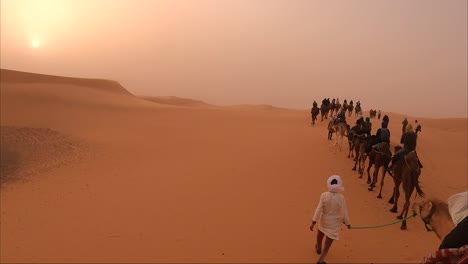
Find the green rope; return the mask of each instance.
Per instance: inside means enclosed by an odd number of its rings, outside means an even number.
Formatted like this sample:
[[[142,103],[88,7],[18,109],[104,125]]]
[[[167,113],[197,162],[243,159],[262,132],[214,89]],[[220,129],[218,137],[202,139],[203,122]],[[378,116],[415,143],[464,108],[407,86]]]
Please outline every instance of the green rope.
[[[403,219],[389,223],[380,225],[368,226],[359,226],[355,227],[353,226],[349,229],[364,229],[377,228],[391,225],[396,224],[409,219],[416,216],[417,215],[415,211],[413,210],[412,209],[413,214]]]

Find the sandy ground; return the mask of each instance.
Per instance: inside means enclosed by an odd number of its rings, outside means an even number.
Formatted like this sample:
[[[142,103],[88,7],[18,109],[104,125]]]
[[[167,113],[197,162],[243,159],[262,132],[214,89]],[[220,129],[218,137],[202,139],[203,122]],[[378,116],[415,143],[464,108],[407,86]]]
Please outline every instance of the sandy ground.
[[[351,170],[354,162],[347,158],[347,146],[341,151],[327,138],[326,121],[311,127],[309,110],[288,110],[265,106],[247,106],[215,107],[199,102],[170,97],[151,100],[134,96],[113,81],[85,80],[23,74],[1,70],[1,136],[2,164],[0,258],[2,262],[261,262],[315,263],[317,256],[313,249],[316,233],[309,230],[309,224],[321,193],[326,190],[326,179],[334,173],[342,176],[352,226],[378,225],[395,221],[397,215],[389,212],[391,205],[387,203],[393,187],[393,180],[387,174],[382,199],[376,199],[378,188],[369,193],[366,182]],[[467,189],[467,119],[438,119],[418,118],[423,128],[418,140],[418,153],[425,167],[420,178],[422,187],[428,196],[446,200],[450,195]],[[426,232],[420,218],[408,220],[408,230],[403,231],[396,225],[376,229],[356,230],[343,228],[339,241],[335,242],[326,260],[331,263],[419,262],[424,255],[437,248],[440,242],[435,234]],[[389,115],[393,146],[400,141],[402,114],[384,113]],[[381,120],[373,120],[374,134]],[[400,198],[399,211],[404,203]],[[412,123],[416,117],[408,117]]]

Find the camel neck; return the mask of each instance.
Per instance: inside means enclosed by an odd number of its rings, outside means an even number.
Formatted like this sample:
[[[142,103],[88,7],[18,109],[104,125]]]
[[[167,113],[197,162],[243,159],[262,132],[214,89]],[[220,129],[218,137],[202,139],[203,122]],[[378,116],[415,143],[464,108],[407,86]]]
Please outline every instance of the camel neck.
[[[455,226],[449,214],[435,212],[432,216],[430,221],[430,225],[440,240],[442,240],[452,231]]]

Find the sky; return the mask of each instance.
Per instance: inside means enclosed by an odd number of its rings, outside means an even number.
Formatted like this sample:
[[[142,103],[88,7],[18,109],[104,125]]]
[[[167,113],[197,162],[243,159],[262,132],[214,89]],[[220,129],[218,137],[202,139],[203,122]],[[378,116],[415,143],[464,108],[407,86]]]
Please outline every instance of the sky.
[[[361,101],[364,109],[377,109],[422,117],[468,117],[467,19],[468,1],[464,0],[189,0],[1,0],[0,68],[48,74],[78,77],[110,79],[118,81],[135,95],[176,96],[195,99],[218,105],[251,104],[266,104],[297,109],[309,109],[315,99],[319,103],[325,97]]]

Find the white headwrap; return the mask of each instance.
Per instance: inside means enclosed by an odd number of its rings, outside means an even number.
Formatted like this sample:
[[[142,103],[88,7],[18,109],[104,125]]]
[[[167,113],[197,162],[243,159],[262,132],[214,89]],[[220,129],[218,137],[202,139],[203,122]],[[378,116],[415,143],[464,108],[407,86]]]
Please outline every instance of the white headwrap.
[[[334,193],[341,192],[345,189],[344,188],[342,185],[342,181],[340,176],[336,175],[333,175],[329,177],[327,181],[327,186],[330,192],[336,192]],[[337,184],[331,184],[331,183],[335,178],[337,182]]]
[[[468,192],[466,191],[464,192],[455,194],[448,198],[448,206],[450,214],[455,225],[458,225],[466,216],[467,218],[468,210]]]

